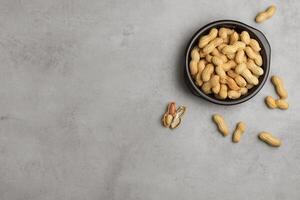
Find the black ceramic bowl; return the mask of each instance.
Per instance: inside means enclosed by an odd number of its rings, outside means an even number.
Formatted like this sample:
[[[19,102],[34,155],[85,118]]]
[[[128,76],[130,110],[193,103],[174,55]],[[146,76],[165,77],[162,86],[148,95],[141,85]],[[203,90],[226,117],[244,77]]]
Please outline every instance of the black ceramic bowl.
[[[262,32],[250,26],[245,24],[238,21],[228,20],[223,20],[219,21],[216,21],[208,24],[197,31],[192,38],[187,47],[186,53],[185,70],[185,80],[188,86],[195,95],[203,98],[213,103],[221,105],[233,105],[242,103],[250,99],[256,95],[262,88],[267,80],[270,68],[271,50],[270,44]],[[264,70],[264,74],[259,77],[259,84],[256,86],[250,89],[246,95],[244,95],[237,99],[228,99],[222,100],[218,99],[212,94],[207,95],[195,84],[191,76],[189,71],[190,53],[193,47],[197,46],[200,37],[204,35],[208,34],[211,28],[220,28],[225,27],[236,30],[239,34],[243,31],[248,31],[251,38],[256,39],[259,43],[261,47],[261,51],[260,51],[263,61],[262,67]]]

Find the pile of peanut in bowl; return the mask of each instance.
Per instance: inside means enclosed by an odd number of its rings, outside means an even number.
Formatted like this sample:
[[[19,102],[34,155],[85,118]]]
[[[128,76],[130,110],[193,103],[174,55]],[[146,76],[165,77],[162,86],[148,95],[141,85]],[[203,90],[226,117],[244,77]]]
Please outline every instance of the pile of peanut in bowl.
[[[221,28],[212,28],[207,35],[200,37],[198,44],[192,49],[190,54],[189,71],[194,82],[205,94],[212,94],[218,99],[237,99],[244,95],[246,95],[251,88],[259,84],[259,78],[264,72],[262,67],[263,61],[261,54],[261,48],[258,41],[251,37],[247,31],[238,32],[232,29],[223,27]]]

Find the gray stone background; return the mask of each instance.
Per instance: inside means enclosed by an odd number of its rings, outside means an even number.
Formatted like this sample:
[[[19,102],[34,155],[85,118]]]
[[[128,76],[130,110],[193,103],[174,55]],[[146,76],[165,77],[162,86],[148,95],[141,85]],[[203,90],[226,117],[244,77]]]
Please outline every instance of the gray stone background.
[[[162,0],[145,1],[135,0],[126,1],[106,0],[43,0],[0,0],[0,86],[0,200],[102,200],[221,199],[225,200],[256,199],[295,200],[300,198],[300,123],[299,66],[300,2],[295,0],[274,1],[218,0],[213,1],[197,0],[172,1]],[[188,41],[195,31],[207,23],[221,19],[235,19],[256,27],[265,33],[272,46],[271,74],[282,76],[289,93],[290,110],[284,111],[267,109],[263,100],[266,95],[276,95],[269,81],[257,96],[250,101],[233,107],[217,106],[193,96],[182,81],[182,74],[184,51]],[[248,126],[247,131],[239,144],[233,144],[230,137],[222,138],[211,121],[211,115],[216,112],[223,114],[232,130],[237,121],[244,120]],[[162,127],[160,121],[167,103],[170,99],[189,108],[179,129],[171,131]],[[283,139],[283,146],[277,149],[269,147],[257,139],[257,133],[263,130],[269,131]],[[279,10],[272,19],[260,25],[255,24],[253,16],[274,2]]]

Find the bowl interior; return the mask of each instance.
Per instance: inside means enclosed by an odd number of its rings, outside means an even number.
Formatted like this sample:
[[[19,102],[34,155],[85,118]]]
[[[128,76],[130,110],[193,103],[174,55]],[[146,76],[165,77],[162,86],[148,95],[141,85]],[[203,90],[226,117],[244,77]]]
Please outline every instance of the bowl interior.
[[[237,21],[229,20],[222,20],[220,21],[213,22],[209,24],[198,30],[191,40],[187,48],[186,55],[186,66],[185,71],[186,81],[189,87],[195,95],[202,97],[207,100],[214,103],[222,105],[233,105],[245,102],[257,94],[264,85],[269,73],[270,63],[271,50],[270,45],[263,33],[258,30],[243,23]],[[205,94],[194,82],[189,72],[190,53],[193,47],[197,46],[200,37],[208,34],[211,28],[216,28],[218,29],[223,27],[233,29],[239,33],[243,31],[248,31],[251,38],[255,39],[259,42],[261,49],[260,53],[263,59],[263,63],[262,67],[264,71],[263,75],[259,77],[259,84],[250,89],[247,94],[242,96],[238,99],[228,99],[222,100],[218,99],[212,94]]]

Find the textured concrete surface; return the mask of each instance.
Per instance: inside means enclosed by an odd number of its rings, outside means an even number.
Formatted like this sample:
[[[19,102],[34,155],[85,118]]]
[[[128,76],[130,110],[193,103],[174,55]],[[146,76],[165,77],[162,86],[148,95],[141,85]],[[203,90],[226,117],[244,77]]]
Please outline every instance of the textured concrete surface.
[[[200,199],[247,200],[284,199],[295,200],[300,198],[300,119],[299,68],[300,2],[295,0],[273,1],[219,0],[212,1],[198,0],[173,1],[161,0],[147,1],[133,0],[129,1],[103,0],[50,0],[46,1],[0,0],[0,86],[0,200],[119,200]],[[183,83],[182,76],[184,49],[189,39],[196,30],[207,23],[219,19],[236,19],[258,28],[265,33],[272,46],[272,59],[271,74],[282,76],[289,92],[290,110],[284,111],[267,109],[262,99],[267,95],[276,95],[269,81],[259,94],[249,102],[233,107],[216,106],[192,95]],[[233,144],[229,137],[223,138],[216,130],[210,118],[214,112],[223,113],[232,130],[238,120],[247,122],[248,128],[240,144]],[[188,107],[182,126],[174,131],[163,128],[159,122],[166,105],[171,99]],[[278,149],[271,148],[258,140],[256,134],[263,130],[272,132],[283,140],[283,146]],[[278,7],[277,16],[258,26],[253,20],[255,14],[275,2]]]

